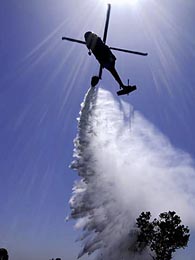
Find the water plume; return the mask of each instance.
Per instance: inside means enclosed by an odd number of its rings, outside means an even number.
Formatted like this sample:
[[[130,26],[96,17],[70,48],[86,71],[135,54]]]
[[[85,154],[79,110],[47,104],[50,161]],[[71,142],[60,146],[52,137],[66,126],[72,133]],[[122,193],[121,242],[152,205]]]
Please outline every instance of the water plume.
[[[174,210],[191,229],[195,226],[195,208],[193,202],[195,194],[195,189],[193,185],[195,177],[194,163],[190,155],[172,146],[168,139],[138,112],[133,110],[130,105],[122,101],[116,101],[111,93],[100,88],[98,90],[91,88],[86,95],[81,107],[80,116],[78,120],[78,133],[74,143],[74,160],[70,167],[78,172],[80,179],[74,186],[72,197],[70,201],[71,213],[70,217],[77,220],[76,227],[83,229],[81,240],[83,244],[83,248],[78,257],[95,252],[94,256],[96,260],[105,259],[113,260],[142,259],[149,259],[147,251],[141,254],[135,252],[136,238],[136,230],[135,221],[142,211],[150,211],[153,217],[157,217],[163,211]]]

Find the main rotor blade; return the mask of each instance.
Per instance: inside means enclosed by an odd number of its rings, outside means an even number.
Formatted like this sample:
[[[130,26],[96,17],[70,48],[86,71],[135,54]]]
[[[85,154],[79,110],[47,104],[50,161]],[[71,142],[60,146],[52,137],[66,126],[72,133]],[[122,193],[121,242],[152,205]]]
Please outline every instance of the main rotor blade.
[[[124,52],[138,55],[147,56],[148,54],[149,53],[145,53],[134,51],[124,49],[112,47],[108,47],[112,50],[114,50]]]
[[[108,4],[108,8],[107,12],[106,21],[105,25],[103,38],[103,42],[106,43],[107,34],[108,30],[109,20],[110,16],[111,4]]]
[[[85,44],[86,46],[86,42],[84,41],[79,40],[71,38],[66,37],[62,37],[62,40],[67,40],[72,42],[76,42],[81,44]]]

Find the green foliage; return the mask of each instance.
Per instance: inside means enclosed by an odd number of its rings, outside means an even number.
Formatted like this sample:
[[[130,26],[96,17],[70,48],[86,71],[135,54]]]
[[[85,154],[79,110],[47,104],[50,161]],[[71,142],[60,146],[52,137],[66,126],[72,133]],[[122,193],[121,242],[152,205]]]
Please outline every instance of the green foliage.
[[[139,249],[142,249],[148,246],[152,251],[154,251],[156,256],[152,256],[153,259],[158,260],[170,260],[172,257],[172,255],[175,251],[177,249],[186,247],[189,239],[189,228],[181,224],[181,220],[179,216],[173,211],[168,211],[170,212],[166,212],[159,214],[159,219],[155,219],[150,223],[151,213],[149,212],[142,212],[138,218],[136,223],[140,231],[138,236],[137,243]]]
[[[8,251],[4,248],[0,248],[0,260],[8,260],[9,256],[8,258]]]

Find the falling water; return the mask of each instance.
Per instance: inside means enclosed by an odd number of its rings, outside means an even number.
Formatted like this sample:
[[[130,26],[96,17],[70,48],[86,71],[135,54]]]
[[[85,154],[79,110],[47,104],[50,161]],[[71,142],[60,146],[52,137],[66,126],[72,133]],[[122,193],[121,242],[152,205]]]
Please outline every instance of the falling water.
[[[85,254],[91,254],[96,251],[94,255],[96,260],[105,259],[113,260],[142,259],[146,260],[148,254],[145,250],[143,254],[136,253],[136,230],[135,221],[142,211],[150,211],[153,217],[157,217],[162,211],[175,210],[181,217],[184,223],[193,228],[194,222],[195,208],[193,202],[193,196],[195,189],[193,185],[195,176],[194,163],[190,156],[186,153],[173,147],[167,138],[162,134],[138,112],[133,110],[130,105],[122,101],[116,101],[110,92],[106,91],[101,88],[98,90],[91,88],[86,95],[81,107],[80,116],[78,120],[78,133],[74,143],[74,160],[70,167],[77,171],[81,179],[74,185],[72,197],[70,201],[71,211],[70,217],[77,220],[76,227],[81,228],[83,231],[81,239],[83,247],[79,255],[80,258]]]

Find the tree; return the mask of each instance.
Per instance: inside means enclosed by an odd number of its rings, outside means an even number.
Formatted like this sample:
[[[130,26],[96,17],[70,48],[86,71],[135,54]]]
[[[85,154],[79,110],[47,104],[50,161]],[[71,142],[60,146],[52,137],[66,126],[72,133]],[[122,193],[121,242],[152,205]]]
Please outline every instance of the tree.
[[[0,248],[0,260],[8,260],[9,256],[8,255],[8,251],[4,248]]]
[[[186,247],[190,236],[189,232],[189,228],[187,226],[181,225],[181,220],[179,216],[173,211],[165,212],[159,215],[159,219],[155,219],[150,223],[151,213],[149,212],[142,212],[138,218],[136,223],[139,229],[139,232],[137,242],[138,249],[142,250],[147,247],[149,247],[151,251],[155,251],[155,256],[152,256],[153,259],[158,260],[170,260],[172,257],[172,255],[175,251],[177,249]]]

